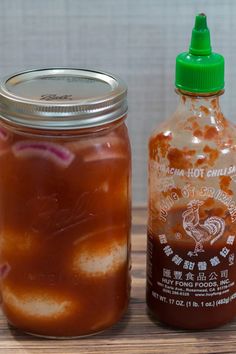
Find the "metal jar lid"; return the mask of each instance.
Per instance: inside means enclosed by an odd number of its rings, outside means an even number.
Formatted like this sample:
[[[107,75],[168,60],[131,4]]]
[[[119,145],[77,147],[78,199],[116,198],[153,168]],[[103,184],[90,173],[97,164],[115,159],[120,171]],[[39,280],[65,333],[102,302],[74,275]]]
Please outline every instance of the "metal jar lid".
[[[81,69],[59,68],[48,68],[21,72],[3,79],[0,84],[0,119],[10,124],[25,127],[52,130],[65,130],[87,128],[99,126],[116,121],[127,113],[127,87],[122,81],[107,73]]]

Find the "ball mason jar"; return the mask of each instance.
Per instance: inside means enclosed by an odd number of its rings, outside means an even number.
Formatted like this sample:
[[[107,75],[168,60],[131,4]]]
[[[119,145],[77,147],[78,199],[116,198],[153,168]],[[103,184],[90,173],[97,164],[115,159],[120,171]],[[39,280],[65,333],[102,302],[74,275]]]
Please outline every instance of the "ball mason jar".
[[[125,120],[127,112],[127,90],[124,82],[106,73],[76,69],[56,68],[37,70],[19,73],[2,80],[0,88],[0,276],[0,285],[3,312],[10,324],[28,333],[49,337],[60,337],[83,336],[100,331],[112,325],[120,319],[128,306],[130,287],[130,277],[129,272],[131,207],[130,192],[131,152]]]

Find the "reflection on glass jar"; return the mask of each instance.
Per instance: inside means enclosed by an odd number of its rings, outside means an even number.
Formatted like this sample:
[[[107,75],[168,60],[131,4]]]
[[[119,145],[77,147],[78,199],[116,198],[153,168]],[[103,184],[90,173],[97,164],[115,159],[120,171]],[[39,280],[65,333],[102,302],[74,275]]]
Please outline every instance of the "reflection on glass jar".
[[[130,288],[129,264],[130,244],[130,145],[126,126],[124,122],[126,115],[126,89],[123,83],[112,77],[105,74],[78,70],[60,69],[52,70],[47,69],[19,74],[2,82],[0,100],[4,104],[2,110],[2,127],[0,133],[0,223],[1,230],[0,245],[0,267],[2,302],[4,313],[11,324],[27,332],[44,336],[55,336],[62,337],[87,335],[105,329],[118,321],[127,308]]]

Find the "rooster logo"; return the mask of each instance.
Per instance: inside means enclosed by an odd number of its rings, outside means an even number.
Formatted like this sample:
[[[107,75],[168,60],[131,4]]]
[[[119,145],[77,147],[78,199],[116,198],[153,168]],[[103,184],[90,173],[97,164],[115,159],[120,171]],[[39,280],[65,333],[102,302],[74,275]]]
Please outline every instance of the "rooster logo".
[[[187,209],[182,213],[183,221],[183,227],[188,236],[192,237],[195,241],[195,248],[191,255],[197,256],[199,252],[204,252],[203,243],[210,240],[210,244],[212,245],[223,235],[225,227],[225,221],[221,218],[216,216],[214,217],[210,217],[205,220],[201,223],[199,216],[199,207],[204,204],[204,201],[194,200],[187,204]]]

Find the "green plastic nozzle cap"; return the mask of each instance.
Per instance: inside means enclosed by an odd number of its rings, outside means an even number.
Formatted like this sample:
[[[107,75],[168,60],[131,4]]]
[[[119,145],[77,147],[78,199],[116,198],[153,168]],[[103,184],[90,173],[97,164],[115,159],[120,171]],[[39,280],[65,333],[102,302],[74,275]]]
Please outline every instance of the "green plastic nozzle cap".
[[[193,27],[189,52],[185,52],[178,55],[176,59],[176,79],[175,84],[177,88],[185,91],[197,93],[208,93],[220,91],[224,88],[224,58],[222,55],[212,52],[210,37],[210,32],[207,26],[207,19],[205,14],[200,14],[196,16],[194,28]]]

